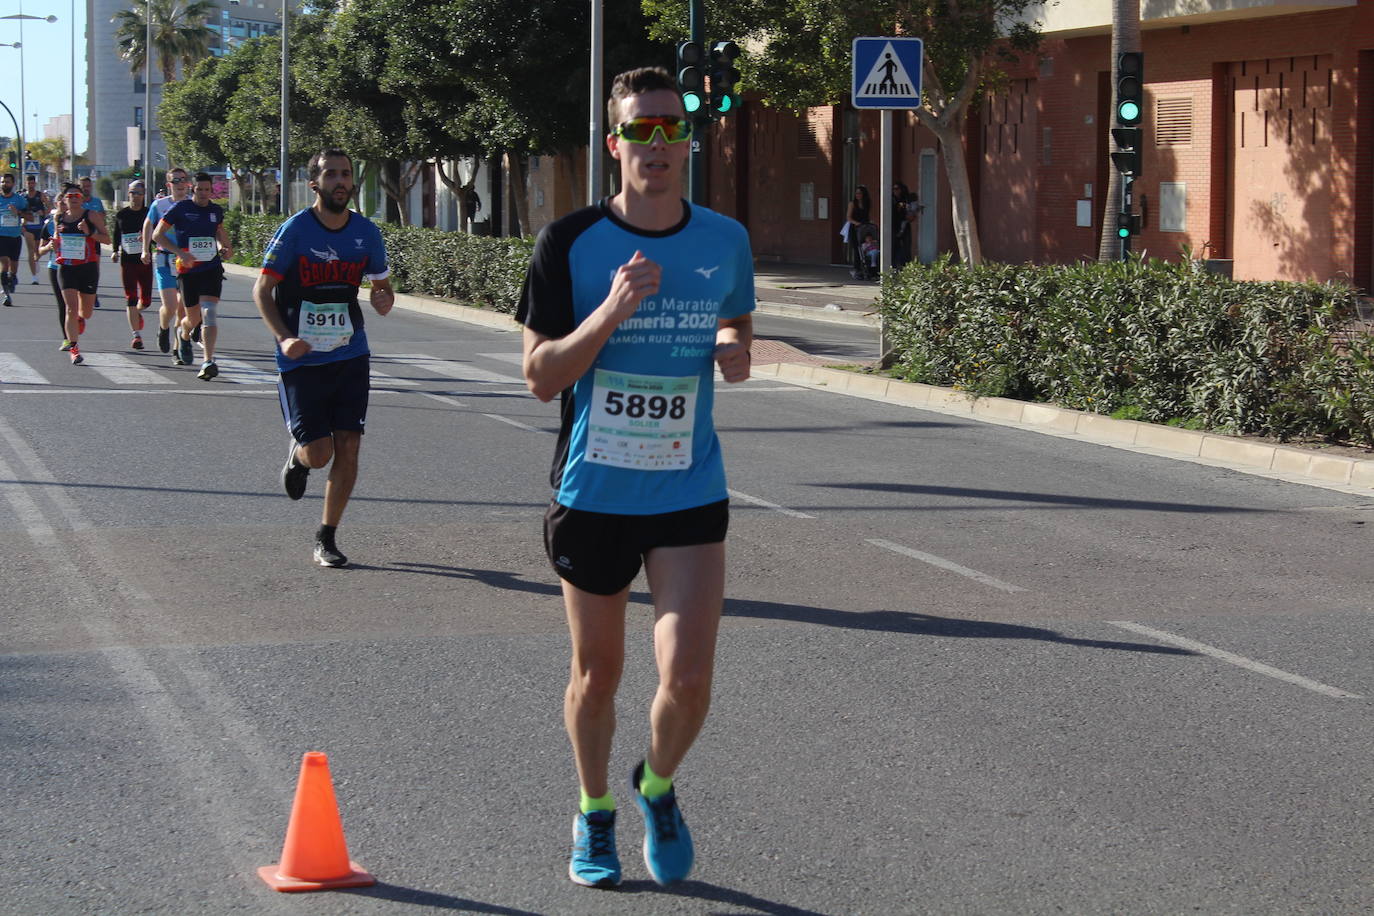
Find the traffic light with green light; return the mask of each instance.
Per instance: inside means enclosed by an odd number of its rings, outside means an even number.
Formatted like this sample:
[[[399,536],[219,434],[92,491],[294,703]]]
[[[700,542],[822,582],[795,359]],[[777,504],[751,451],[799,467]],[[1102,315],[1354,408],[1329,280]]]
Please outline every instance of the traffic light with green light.
[[[685,111],[689,117],[694,116],[703,108],[705,101],[703,90],[703,81],[702,66],[703,58],[701,45],[696,41],[681,41],[677,47],[677,83]]]
[[[1116,113],[1116,121],[1119,126],[1132,127],[1140,124],[1143,113],[1143,52],[1123,52],[1118,57]]]
[[[8,169],[17,172],[19,168],[18,153],[18,149],[10,149],[7,154],[7,161]]]
[[[135,179],[140,179],[143,177],[142,162],[140,158],[135,158],[132,167],[132,177]]]
[[[733,65],[739,54],[739,48],[734,41],[719,41],[712,46],[710,72],[711,83],[710,92],[713,114],[724,115],[734,113],[738,108],[738,97],[735,88],[741,74]]]
[[[1117,233],[1119,239],[1126,239],[1133,235],[1139,234],[1140,230],[1140,218],[1137,214],[1126,212],[1121,212],[1118,214]]]

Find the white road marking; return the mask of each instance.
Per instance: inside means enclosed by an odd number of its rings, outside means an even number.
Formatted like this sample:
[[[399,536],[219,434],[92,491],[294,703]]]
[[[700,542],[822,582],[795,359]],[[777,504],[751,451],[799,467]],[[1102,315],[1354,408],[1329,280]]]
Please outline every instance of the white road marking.
[[[989,586],[1009,593],[1024,592],[1025,588],[1008,583],[986,574],[969,568],[937,556],[919,551],[882,539],[866,539],[867,543],[961,575]]]
[[[1359,699],[1361,695],[1342,690],[1197,641],[1171,633],[1127,621],[1106,621],[1111,625],[1170,644],[1218,659],[1248,670],[1302,687],[1329,697]]]
[[[106,352],[87,352],[83,354],[85,365],[115,384],[154,385],[169,385],[175,382],[165,373],[155,372],[123,354]]]
[[[523,423],[500,415],[487,413],[482,415],[488,418],[496,420],[510,425],[523,430],[539,433],[547,432],[547,431],[530,426]]]
[[[523,365],[523,353],[517,352],[515,353],[482,353],[477,355],[481,357],[505,362],[509,362],[518,365]]]
[[[814,519],[816,516],[785,507],[775,503],[736,490],[730,489],[728,493],[732,498],[778,512],[789,517],[804,519]]]
[[[374,361],[390,365],[398,364],[422,369],[440,376],[469,382],[525,385],[524,379],[477,368],[470,364],[423,354],[388,354],[384,357],[373,357]]]
[[[427,392],[421,393],[426,397],[457,408],[465,409],[467,405],[455,399]]]
[[[263,369],[252,363],[240,360],[220,357],[215,360],[221,371],[220,380],[231,383],[244,385],[253,384],[269,384],[276,386],[278,379],[278,372]]]
[[[47,385],[51,383],[23,360],[13,353],[0,353],[0,383],[11,384]]]
[[[394,387],[416,387],[420,385],[420,382],[410,379],[405,379],[382,373],[372,369],[370,372],[370,382],[373,388]]]

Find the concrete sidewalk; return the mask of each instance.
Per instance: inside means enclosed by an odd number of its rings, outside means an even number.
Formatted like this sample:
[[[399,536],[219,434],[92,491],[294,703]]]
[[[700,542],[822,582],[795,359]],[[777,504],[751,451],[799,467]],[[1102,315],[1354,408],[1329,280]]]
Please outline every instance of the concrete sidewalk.
[[[755,289],[760,311],[790,317],[798,317],[852,324],[877,325],[876,302],[881,287],[878,282],[854,280],[847,265],[819,265],[776,262],[756,262],[755,267]]]

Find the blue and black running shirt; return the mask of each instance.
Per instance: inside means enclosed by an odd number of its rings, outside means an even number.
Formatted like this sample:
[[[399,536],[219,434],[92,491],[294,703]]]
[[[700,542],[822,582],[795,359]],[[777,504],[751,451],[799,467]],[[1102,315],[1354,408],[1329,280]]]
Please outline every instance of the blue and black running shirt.
[[[335,231],[324,226],[309,207],[296,213],[282,224],[266,248],[262,271],[280,281],[273,291],[279,313],[292,335],[307,340],[312,348],[301,360],[289,360],[277,346],[276,361],[280,373],[305,365],[318,365],[352,358],[370,353],[357,293],[364,278],[379,280],[390,276],[384,245],[378,226],[360,214],[350,211],[348,223]]]
[[[185,272],[191,274],[204,273],[213,270],[222,270],[217,232],[223,225],[224,213],[219,205],[212,203],[202,207],[188,198],[175,203],[161,218],[174,230],[172,234],[177,247],[190,250],[195,260],[195,265]]]
[[[603,347],[591,368],[562,394],[562,421],[551,480],[557,502],[572,509],[623,515],[644,515],[680,511],[728,498],[720,445],[713,425],[714,351],[718,321],[751,313],[755,305],[753,262],[747,230],[734,220],[684,201],[682,222],[668,230],[652,232],[626,225],[603,201],[549,224],[539,235],[516,315],[518,321],[549,339],[567,336],[607,298],[616,272],[638,250],[663,268],[659,294],[643,299],[634,315],[622,322]]]

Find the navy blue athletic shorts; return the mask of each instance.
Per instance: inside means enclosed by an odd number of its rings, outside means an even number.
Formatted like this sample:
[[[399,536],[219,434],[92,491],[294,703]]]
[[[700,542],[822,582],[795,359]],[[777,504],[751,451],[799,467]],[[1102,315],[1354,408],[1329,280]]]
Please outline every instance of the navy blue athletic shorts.
[[[609,514],[573,509],[554,501],[546,512],[544,528],[545,547],[552,567],[559,576],[581,590],[600,595],[614,595],[630,585],[640,570],[644,556],[654,548],[688,546],[723,542],[726,536],[729,518],[728,499],[706,505],[667,513],[644,515]]]
[[[370,389],[370,360],[367,354],[353,358],[319,365],[300,366],[280,375],[278,388],[281,407],[288,429],[298,442],[304,444],[329,436],[336,431],[354,431],[363,433]]]

